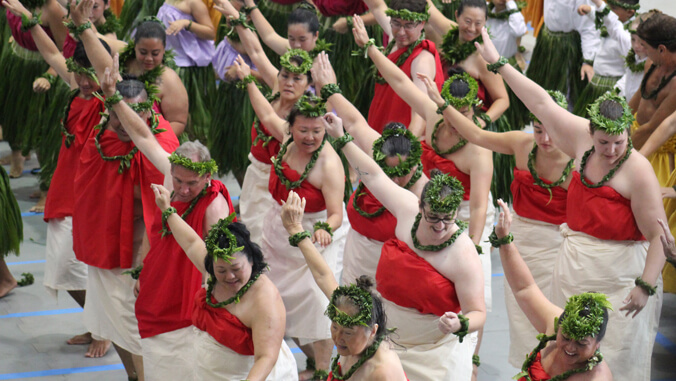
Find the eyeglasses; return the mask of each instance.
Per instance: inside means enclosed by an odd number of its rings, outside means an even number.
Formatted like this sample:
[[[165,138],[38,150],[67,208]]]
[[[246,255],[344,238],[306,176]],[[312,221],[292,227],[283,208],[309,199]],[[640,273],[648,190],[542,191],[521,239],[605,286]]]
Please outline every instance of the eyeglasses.
[[[401,29],[402,27],[407,31],[411,31],[417,27],[420,23],[421,22],[407,23],[402,25],[402,24],[397,21],[391,19],[390,24],[392,29]]]
[[[423,216],[427,222],[432,224],[436,224],[442,221],[444,225],[449,225],[453,223],[454,219],[453,215],[449,215],[443,218],[438,217],[428,216],[423,207],[422,213],[423,211]]]

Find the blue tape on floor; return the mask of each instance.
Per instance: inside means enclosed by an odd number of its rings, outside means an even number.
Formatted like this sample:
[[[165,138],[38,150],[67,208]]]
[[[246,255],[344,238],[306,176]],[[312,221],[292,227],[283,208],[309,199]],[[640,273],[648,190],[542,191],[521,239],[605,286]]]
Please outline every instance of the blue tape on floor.
[[[6,380],[27,378],[36,377],[60,375],[95,372],[117,370],[124,370],[122,363],[116,364],[97,366],[74,368],[56,369],[41,371],[24,372],[18,373],[0,374],[0,380]]]
[[[64,309],[50,310],[19,313],[16,313],[4,315],[0,315],[0,319],[9,318],[31,317],[36,316],[40,316],[55,315],[76,313],[83,312],[82,308],[77,307],[79,308]]]
[[[491,275],[493,276],[491,277],[497,277],[504,276],[504,274],[502,273],[495,273]]]
[[[35,260],[33,261],[12,262],[7,262],[5,263],[9,266],[16,265],[35,264],[40,263],[44,263],[47,261],[45,260]]]
[[[298,347],[293,347],[295,348],[290,348],[291,352],[291,353],[295,354],[300,353],[303,351]]]
[[[676,355],[676,344],[675,344],[666,337],[660,333],[658,332],[656,336],[656,342],[666,349],[669,352],[673,355]]]
[[[36,213],[38,212],[25,212],[20,214],[22,215],[20,216],[24,217],[31,216],[41,215],[45,214],[42,212]]]

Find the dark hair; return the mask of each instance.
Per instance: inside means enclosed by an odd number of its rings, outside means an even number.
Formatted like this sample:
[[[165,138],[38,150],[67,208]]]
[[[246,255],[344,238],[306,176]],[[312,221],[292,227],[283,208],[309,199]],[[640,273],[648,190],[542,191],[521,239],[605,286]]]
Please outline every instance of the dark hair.
[[[164,26],[160,23],[156,21],[144,21],[137,27],[133,42],[137,45],[140,40],[145,38],[154,39],[159,39],[164,47],[166,47],[166,34]]]
[[[603,308],[603,322],[599,328],[599,332],[593,337],[599,342],[602,340],[605,335],[607,326],[609,320],[609,316],[607,308]],[[584,317],[589,316],[591,312],[587,309],[583,309],[579,314],[580,317]],[[564,321],[562,320],[566,317],[566,313],[564,309],[564,312],[559,316],[559,321]]]
[[[252,264],[252,271],[250,279],[267,267],[267,263],[264,262],[263,254],[259,246],[250,240],[250,233],[244,224],[238,222],[234,222],[227,226],[230,231],[236,238],[238,246],[242,246],[245,248],[240,252],[246,255],[248,262]],[[205,269],[215,280],[214,263],[214,259],[212,255],[207,255],[204,260]],[[229,248],[229,238],[224,233],[219,237],[218,244],[219,248]]]
[[[468,83],[463,80],[457,79],[451,83],[449,87],[450,93],[453,97],[459,99],[463,98],[468,94],[470,89]],[[455,75],[463,75],[466,71],[459,66],[455,66],[448,69],[448,74],[449,78]]]
[[[658,48],[660,44],[665,46],[669,52],[676,52],[676,18],[667,15],[660,12],[661,13],[656,13],[640,24],[637,30],[637,35],[653,48]]]
[[[623,3],[629,5],[635,5],[639,4],[639,0],[616,0],[620,3]]]
[[[300,6],[294,9],[289,15],[287,21],[287,26],[295,24],[305,24],[309,32],[315,35],[318,33],[320,26],[316,10],[313,5],[305,1],[302,1]],[[308,8],[315,9],[314,11]]]
[[[421,13],[426,13],[426,0],[391,0],[389,7],[393,10],[399,10],[406,9],[412,12]]]
[[[300,66],[304,61],[302,57],[298,55],[294,55],[289,57],[289,62],[292,63],[296,64],[296,66]],[[305,74],[307,77],[308,83],[312,83],[312,77],[311,72],[309,69]],[[282,67],[279,71],[281,75],[281,70],[286,68]],[[292,75],[294,73],[288,72]]]
[[[82,41],[78,41],[75,49],[73,55],[73,60],[79,65],[85,68],[89,68],[93,66],[92,65],[86,52],[84,45]],[[111,54],[111,48],[104,40],[100,39],[99,40],[108,53]]]
[[[612,100],[605,100],[600,103],[599,108],[599,114],[604,117],[614,121],[618,119],[623,116],[624,110],[622,105],[616,101]],[[598,129],[595,124],[590,122],[590,130],[592,134]]]
[[[425,185],[421,193],[420,200],[420,207],[422,208],[426,205],[425,201],[427,193],[432,183],[432,179],[437,176],[442,176],[446,175],[437,168],[430,170],[429,180]],[[450,186],[444,185],[441,190],[438,196],[439,199],[443,199],[452,194],[453,190]]]
[[[144,102],[147,98],[147,94],[145,86],[142,82],[134,79],[126,79],[117,83],[116,88],[124,98],[131,99],[141,96]]]
[[[371,313],[371,320],[368,325],[371,327],[378,323],[375,339],[379,340],[388,336],[389,332],[387,328],[387,317],[384,310],[381,297],[374,289],[375,284],[374,279],[366,275],[362,275],[356,279],[356,286],[366,291],[371,295],[373,303],[372,302],[373,307]],[[344,305],[350,305],[357,308],[349,297],[342,296],[335,299],[335,306],[338,308]]]
[[[297,117],[302,115],[300,111],[297,106],[298,105],[294,105],[288,115],[286,119],[289,125],[289,127],[293,126],[295,122]],[[316,102],[311,99],[307,99],[308,103],[309,103],[314,106],[316,105]],[[307,96],[313,96],[311,95],[313,94],[308,91],[303,94]]]
[[[382,153],[389,157],[409,155],[411,150],[412,145],[410,140],[406,136],[402,135],[394,135],[387,138],[383,143],[381,149]],[[402,123],[396,122],[389,122],[384,128],[384,130],[393,129],[407,129]]]
[[[487,14],[487,4],[485,0],[461,0],[460,4],[458,6],[457,11],[457,15],[460,16],[464,11],[466,7],[470,7],[477,8],[483,10],[485,17]]]

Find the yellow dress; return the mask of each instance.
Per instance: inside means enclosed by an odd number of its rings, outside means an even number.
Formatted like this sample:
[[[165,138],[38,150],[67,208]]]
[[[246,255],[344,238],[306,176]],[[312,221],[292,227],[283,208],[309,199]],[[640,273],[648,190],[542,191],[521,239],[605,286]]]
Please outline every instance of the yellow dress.
[[[670,157],[673,157],[676,152],[676,136],[672,136],[669,140],[662,145],[656,152],[647,157],[654,170],[661,187],[671,187],[676,185],[676,171],[672,170],[670,166]],[[676,293],[676,268],[668,263],[663,270],[664,292]],[[664,200],[665,211],[672,235],[676,235],[676,199],[669,198]],[[632,134],[639,127],[639,123],[635,120],[631,129]]]

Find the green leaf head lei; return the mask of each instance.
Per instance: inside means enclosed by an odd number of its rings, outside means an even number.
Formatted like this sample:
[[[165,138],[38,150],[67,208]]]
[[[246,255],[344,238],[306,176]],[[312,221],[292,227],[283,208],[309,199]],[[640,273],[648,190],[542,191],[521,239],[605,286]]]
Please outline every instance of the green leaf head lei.
[[[208,173],[212,175],[218,171],[218,167],[215,161],[212,159],[208,161],[200,162],[195,162],[190,159],[175,152],[169,156],[169,162],[173,165],[179,165],[189,170],[197,173],[200,177]]]
[[[441,94],[444,99],[457,110],[459,110],[466,106],[470,107],[481,103],[481,101],[478,97],[478,85],[476,80],[470,76],[466,71],[461,74],[455,74],[445,81],[442,87]],[[457,98],[452,95],[450,90],[451,84],[456,81],[462,81],[468,84],[469,90],[467,94],[462,98]]]
[[[357,285],[351,284],[336,288],[333,293],[329,304],[325,313],[332,321],[344,327],[363,326],[369,326],[372,320],[373,300],[371,293],[367,290]],[[355,316],[351,316],[340,310],[336,306],[336,301],[341,297],[347,297],[352,301],[359,311]]]
[[[213,256],[213,260],[215,261],[220,258],[230,263],[234,258],[234,253],[244,250],[244,246],[237,246],[237,237],[230,231],[228,227],[235,219],[235,214],[234,212],[226,218],[221,219],[215,224],[212,227],[209,231],[208,235],[205,240],[205,244],[208,255]],[[226,236],[228,240],[228,248],[221,248],[219,245],[219,240],[222,235]]]
[[[626,3],[620,0],[606,0],[607,4],[611,6],[621,7],[622,8],[626,10],[633,10],[638,11],[640,7],[640,3],[634,4],[632,4]]]
[[[599,333],[608,309],[612,310],[612,305],[605,294],[600,293],[589,292],[571,296],[567,302],[561,319],[556,322],[561,328],[563,334],[574,340],[580,340],[589,336],[594,337]]]
[[[547,90],[547,92],[556,103],[564,109],[568,109],[568,103],[566,98],[564,94],[557,90]],[[533,113],[529,112],[529,119],[535,123],[541,123],[539,120]]]
[[[429,182],[425,187],[422,199],[424,204],[428,205],[433,212],[441,214],[447,214],[455,212],[463,199],[464,192],[464,188],[461,182],[456,178],[447,174],[440,173],[435,175],[433,174]],[[443,196],[445,186],[451,189],[450,193]]]
[[[624,97],[620,96],[613,91],[609,91],[604,94],[588,107],[588,114],[592,126],[592,130],[600,130],[610,135],[620,135],[625,131],[629,129],[634,121],[634,117]],[[620,104],[623,110],[622,116],[614,120],[601,115],[600,110],[600,106],[607,101],[613,101]]]
[[[303,116],[307,118],[315,118],[322,117],[326,112],[325,102],[319,97],[312,95],[303,95],[297,102],[294,107],[298,109],[299,113]]]
[[[147,99],[145,101],[136,103],[127,103],[129,107],[137,113],[151,110],[155,102],[160,102],[160,99],[158,97],[159,91],[159,87],[153,84],[146,82],[145,87],[147,95]]]
[[[92,67],[86,68],[77,63],[71,56],[70,58],[66,59],[66,65],[68,71],[75,74],[86,75],[90,78],[96,81],[97,85],[99,82],[96,73],[95,69]]]
[[[429,17],[428,7],[426,6],[425,13],[413,12],[407,9],[403,9],[395,10],[388,8],[385,12],[386,15],[392,18],[398,18],[407,21],[419,22],[428,21]]]
[[[300,49],[291,49],[284,54],[280,58],[280,65],[286,70],[295,74],[305,74],[311,70],[313,64],[313,60],[310,56],[308,52]],[[300,58],[302,61],[298,66],[294,65],[290,59],[294,57]]]
[[[415,166],[420,164],[422,152],[422,147],[420,142],[411,131],[405,128],[389,128],[384,130],[382,135],[373,142],[373,155],[376,162],[383,170],[388,177],[402,177],[408,175]],[[391,137],[404,135],[411,143],[411,148],[406,160],[400,160],[399,164],[395,167],[389,167],[385,162],[387,155],[381,151],[386,140]]]

